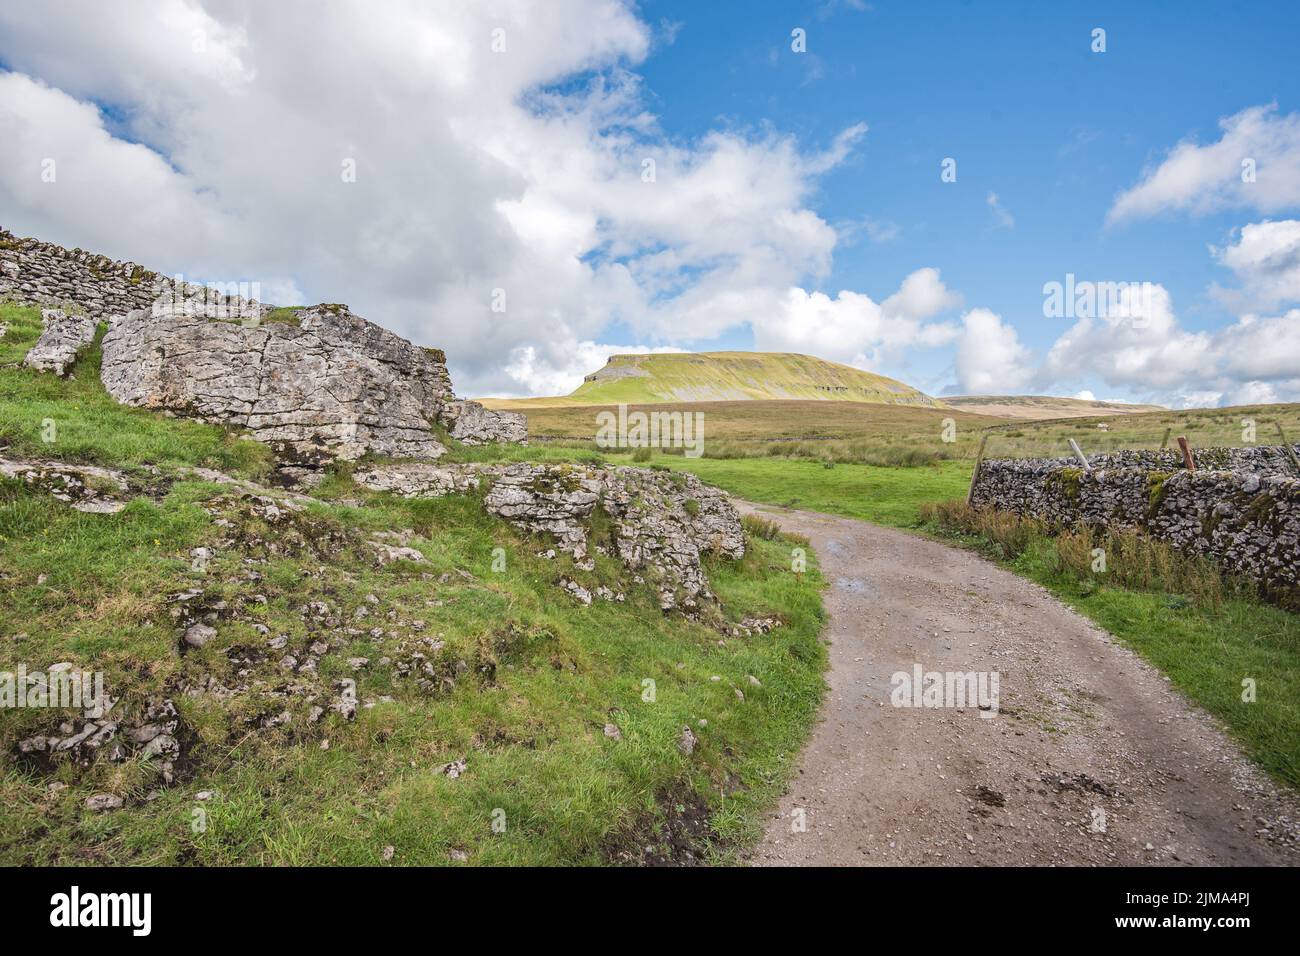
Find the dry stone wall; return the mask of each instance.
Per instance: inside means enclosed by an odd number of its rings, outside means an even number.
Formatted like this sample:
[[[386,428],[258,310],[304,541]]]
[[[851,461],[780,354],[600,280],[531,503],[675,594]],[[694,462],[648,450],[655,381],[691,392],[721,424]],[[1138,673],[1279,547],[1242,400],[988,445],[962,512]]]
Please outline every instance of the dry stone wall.
[[[972,495],[972,504],[1037,517],[1062,527],[1082,523],[1094,527],[1137,528],[1184,551],[1212,557],[1223,569],[1249,576],[1270,596],[1285,606],[1300,609],[1300,480],[1283,446],[1263,446],[1248,449],[1196,449],[1197,472],[1186,472],[1178,455],[1154,452],[1130,452],[1089,457],[1090,471],[1084,471],[1074,459],[1012,459],[983,461]]]
[[[32,238],[20,238],[0,228],[0,297],[25,303],[68,308],[98,319],[121,315],[137,309],[150,309],[159,298],[186,303],[189,310],[236,317],[250,315],[266,309],[253,300],[243,299],[200,284],[180,282],[128,261],[119,261],[78,249],[71,250]]]

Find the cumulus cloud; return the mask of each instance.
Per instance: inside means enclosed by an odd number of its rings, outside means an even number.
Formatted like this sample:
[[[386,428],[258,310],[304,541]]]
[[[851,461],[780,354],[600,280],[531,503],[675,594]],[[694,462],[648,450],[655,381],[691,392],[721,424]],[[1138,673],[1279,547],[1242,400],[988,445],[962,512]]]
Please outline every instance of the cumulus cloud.
[[[1019,341],[1017,330],[989,309],[975,308],[962,315],[962,328],[956,353],[956,371],[960,389],[967,394],[1014,394],[1023,392],[1034,378],[1031,351]]]
[[[764,304],[751,320],[756,347],[763,350],[801,352],[868,369],[897,358],[908,348],[929,348],[947,344],[956,337],[958,329],[950,323],[924,321],[960,303],[960,298],[942,283],[938,270],[926,267],[906,276],[898,290],[880,303],[864,294],[842,289],[834,299],[822,292],[808,292],[801,288],[791,288],[778,300]]]
[[[1175,387],[1195,376],[1208,375],[1212,369],[1208,335],[1188,332],[1178,326],[1169,294],[1163,286],[1151,283],[1132,283],[1121,289],[1115,301],[1103,301],[1099,317],[1082,317],[1049,349],[1042,375],[1055,382],[1095,376],[1109,384],[1160,389]]]
[[[632,6],[613,0],[553,0],[544,6],[510,0],[492,2],[327,4],[305,20],[291,5],[180,1],[99,5],[53,0],[38,6],[4,5],[0,14],[0,127],[6,154],[0,173],[0,206],[10,229],[205,278],[260,281],[266,289],[302,289],[311,300],[340,301],[417,342],[445,347],[461,392],[567,391],[581,379],[575,361],[613,325],[644,341],[684,344],[714,337],[786,302],[789,289],[829,274],[837,232],[808,206],[820,176],[842,163],[867,132],[861,123],[847,128],[823,149],[809,149],[771,128],[715,130],[689,142],[664,136],[633,72],[655,40]],[[56,183],[39,178],[44,157],[57,161]],[[505,312],[491,309],[504,293]]]
[[[1140,182],[1120,195],[1110,209],[1106,220],[1111,223],[1154,216],[1165,212],[1180,211],[1202,214],[1225,208],[1246,208],[1269,214],[1300,206],[1300,114],[1279,115],[1276,104],[1251,107],[1219,121],[1222,134],[1217,142],[1200,145],[1186,139],[1175,146],[1161,163],[1145,171]]]
[[[1177,407],[1300,400],[1300,309],[1274,317],[1245,316],[1215,333],[1191,331],[1179,324],[1168,291],[1158,284],[1133,284],[1098,317],[1081,318],[1055,341],[1036,377],[1037,382],[1057,385],[1099,380],[1110,386],[1129,389],[1152,400]]]
[[[1240,283],[1240,288],[1224,289],[1216,286],[1211,290],[1224,303],[1241,311],[1256,309],[1271,309],[1283,304],[1300,301],[1300,221],[1290,219],[1249,224],[1240,229],[1235,241],[1221,248],[1212,247],[1211,251],[1218,262],[1233,271]]]

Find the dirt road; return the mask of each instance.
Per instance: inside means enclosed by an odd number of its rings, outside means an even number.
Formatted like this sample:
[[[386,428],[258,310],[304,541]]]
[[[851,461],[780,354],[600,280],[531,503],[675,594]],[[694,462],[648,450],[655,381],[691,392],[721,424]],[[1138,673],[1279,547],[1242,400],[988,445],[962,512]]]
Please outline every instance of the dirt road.
[[[1294,864],[1300,861],[1300,803],[1256,769],[1210,717],[1174,691],[1160,673],[1041,588],[972,554],[908,534],[849,519],[742,504],[811,539],[828,582],[829,689],[820,722],[802,755],[798,772],[751,860],[758,865],[935,864],[945,865]],[[894,706],[892,675],[918,666],[925,672],[997,672],[997,708]]]

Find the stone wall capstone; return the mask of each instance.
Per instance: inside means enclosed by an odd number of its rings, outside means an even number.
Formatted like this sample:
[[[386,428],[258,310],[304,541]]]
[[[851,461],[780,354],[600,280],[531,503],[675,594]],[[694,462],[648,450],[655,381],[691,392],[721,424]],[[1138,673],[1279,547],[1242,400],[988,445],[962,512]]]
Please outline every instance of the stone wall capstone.
[[[1186,472],[1179,456],[1152,451],[1089,456],[1090,471],[1083,470],[1075,459],[995,459],[982,462],[970,503],[1039,518],[1059,526],[1085,525],[1141,530],[1186,552],[1210,556],[1224,570],[1245,575],[1255,581],[1268,596],[1285,606],[1300,610],[1300,480],[1283,446],[1261,446],[1252,448],[1195,450],[1198,471]],[[1200,462],[1223,462],[1227,468],[1200,468]]]

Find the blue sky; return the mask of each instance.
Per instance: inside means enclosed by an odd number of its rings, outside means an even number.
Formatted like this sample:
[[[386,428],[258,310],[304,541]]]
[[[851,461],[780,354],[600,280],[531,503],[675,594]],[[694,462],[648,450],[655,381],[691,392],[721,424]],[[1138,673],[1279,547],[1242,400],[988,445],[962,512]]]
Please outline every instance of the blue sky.
[[[375,322],[445,351],[461,393],[515,395],[567,393],[615,351],[740,348],[801,351],[895,376],[935,394],[1038,392],[1199,406],[1300,399],[1300,74],[1294,67],[1300,6],[1292,3],[975,3],[832,0],[691,3],[683,0],[530,0],[253,3],[246,0],[124,0],[111,6],[55,0],[0,6],[0,226],[202,280],[257,283],[266,302],[344,301]],[[1071,317],[1044,317],[1044,283],[1134,283],[1124,298]],[[940,181],[943,159],[956,161],[956,181]],[[792,50],[792,30],[805,31],[806,52]],[[1105,30],[1105,52],[1093,51],[1095,28]]]
[[[1116,196],[1183,138],[1218,139],[1217,119],[1256,104],[1276,102],[1285,113],[1300,108],[1300,77],[1294,44],[1300,35],[1300,3],[1164,3],[870,3],[700,3],[652,0],[641,5],[648,19],[679,24],[672,44],[658,49],[641,70],[665,127],[674,135],[694,137],[720,125],[770,122],[808,142],[827,142],[849,123],[866,122],[870,130],[853,158],[824,177],[814,205],[830,222],[882,222],[897,227],[893,241],[873,242],[865,236],[837,251],[832,274],[815,285],[828,293],[851,287],[884,296],[919,265],[934,265],[969,304],[984,304],[1015,325],[1026,345],[1046,350],[1063,330],[1063,321],[1042,317],[1042,284],[1073,271],[1079,278],[1158,281],[1168,289],[1187,328],[1212,329],[1231,321],[1231,314],[1204,294],[1209,283],[1229,279],[1207,253],[1243,221],[1236,209],[1197,217],[1178,213],[1107,229],[1106,214]],[[932,385],[945,379],[945,356],[919,356],[894,371]],[[1015,220],[1014,228],[1000,227],[985,200],[992,190]],[[792,53],[788,33],[797,25],[807,29],[807,54]],[[946,156],[958,160],[957,182],[940,183],[939,162]],[[738,330],[719,341],[727,347],[750,348],[749,330]],[[1093,382],[1093,390],[1135,399],[1141,389],[1115,389]],[[1106,29],[1106,52],[1090,51],[1095,27]]]

